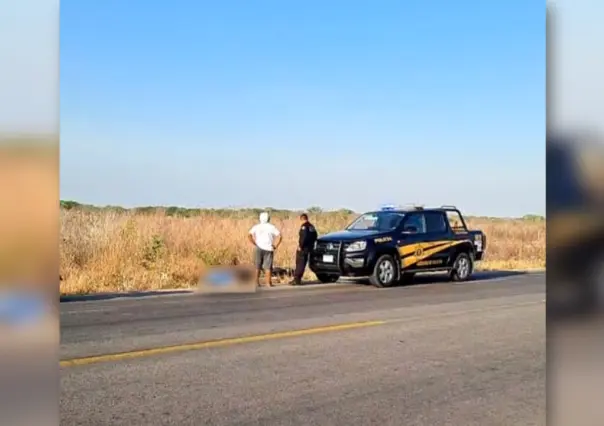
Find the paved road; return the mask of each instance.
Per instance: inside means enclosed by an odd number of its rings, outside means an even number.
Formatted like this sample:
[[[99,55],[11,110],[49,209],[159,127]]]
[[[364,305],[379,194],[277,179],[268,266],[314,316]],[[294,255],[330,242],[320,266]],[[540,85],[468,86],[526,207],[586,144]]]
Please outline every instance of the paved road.
[[[131,359],[99,358],[93,363],[62,367],[61,425],[368,425],[545,425],[545,280],[543,274],[484,277],[468,283],[425,282],[401,288],[377,289],[368,286],[339,284],[322,288],[264,291],[254,294],[182,295],[61,304],[61,359],[66,360],[124,352],[141,351]],[[166,353],[153,353],[153,348],[175,345]],[[311,329],[303,335],[292,335],[291,330]],[[196,343],[231,338],[225,342]],[[340,324],[349,324],[347,329],[336,329]]]

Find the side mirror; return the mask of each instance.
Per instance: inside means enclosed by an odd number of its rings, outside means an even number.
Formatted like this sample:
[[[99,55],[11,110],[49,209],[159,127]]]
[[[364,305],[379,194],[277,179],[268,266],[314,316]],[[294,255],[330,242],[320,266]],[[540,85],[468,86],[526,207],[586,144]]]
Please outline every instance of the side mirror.
[[[405,226],[403,230],[403,234],[414,234],[418,232],[418,231],[417,227],[410,225],[409,226]]]

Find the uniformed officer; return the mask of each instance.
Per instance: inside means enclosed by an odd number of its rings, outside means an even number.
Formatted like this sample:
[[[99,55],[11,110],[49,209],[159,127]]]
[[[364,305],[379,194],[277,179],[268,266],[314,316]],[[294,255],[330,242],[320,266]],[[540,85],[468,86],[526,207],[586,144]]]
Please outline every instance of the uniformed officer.
[[[296,253],[296,265],[294,275],[294,279],[291,284],[294,285],[300,285],[310,254],[313,248],[318,235],[314,225],[309,220],[307,214],[304,213],[300,215],[300,220],[301,224],[299,234],[298,247]]]

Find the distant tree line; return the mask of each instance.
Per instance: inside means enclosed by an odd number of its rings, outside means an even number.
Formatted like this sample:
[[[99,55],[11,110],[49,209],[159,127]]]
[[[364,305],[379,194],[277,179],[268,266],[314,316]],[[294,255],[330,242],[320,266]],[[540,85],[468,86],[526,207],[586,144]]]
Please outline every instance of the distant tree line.
[[[128,212],[153,215],[162,213],[167,216],[182,217],[192,217],[211,214],[214,215],[229,217],[237,216],[242,217],[257,216],[264,211],[269,211],[273,217],[280,218],[287,218],[300,214],[302,210],[297,211],[285,209],[278,209],[270,207],[262,208],[188,208],[173,206],[147,206],[130,208],[126,208],[119,206],[97,206],[79,203],[71,200],[60,200],[61,208],[66,210],[99,211],[110,211],[122,213]],[[318,207],[312,207],[304,211],[313,214],[327,214],[348,215],[355,214],[354,210],[346,209],[341,209],[330,211],[324,211]]]
[[[194,217],[204,215],[214,215],[226,217],[239,217],[243,218],[253,216],[257,216],[263,211],[269,211],[274,218],[289,218],[294,217],[301,213],[301,210],[298,211],[285,209],[278,209],[270,207],[262,208],[242,208],[238,209],[232,208],[188,208],[173,206],[146,206],[142,207],[126,208],[119,206],[97,206],[79,203],[71,200],[60,200],[61,209],[70,210],[76,209],[84,211],[110,211],[118,213],[122,213],[131,212],[137,214],[145,214],[154,215],[162,213],[167,216],[180,217]],[[359,213],[349,209],[331,210],[327,211],[317,206],[312,206],[305,210],[311,215],[326,214],[342,216],[357,214]],[[521,220],[533,221],[537,222],[546,220],[544,216],[532,214],[522,216]],[[482,219],[494,219],[501,220],[501,218],[481,217],[474,217]]]

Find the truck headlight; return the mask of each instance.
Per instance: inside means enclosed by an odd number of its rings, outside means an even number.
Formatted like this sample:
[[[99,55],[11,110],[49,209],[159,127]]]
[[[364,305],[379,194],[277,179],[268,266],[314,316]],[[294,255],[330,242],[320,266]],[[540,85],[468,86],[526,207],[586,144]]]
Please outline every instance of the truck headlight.
[[[352,252],[361,251],[366,249],[367,243],[366,241],[358,241],[349,245],[345,250],[347,252]]]

